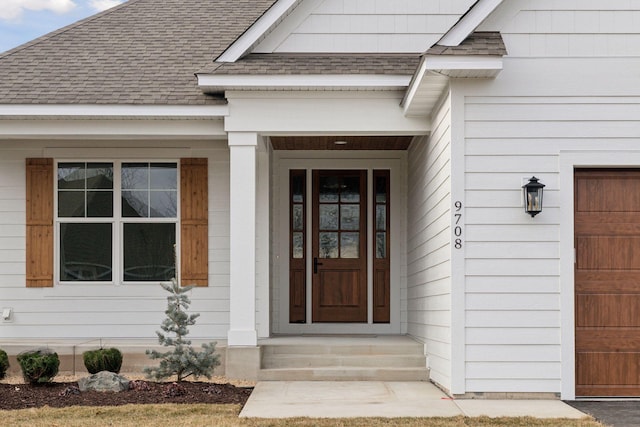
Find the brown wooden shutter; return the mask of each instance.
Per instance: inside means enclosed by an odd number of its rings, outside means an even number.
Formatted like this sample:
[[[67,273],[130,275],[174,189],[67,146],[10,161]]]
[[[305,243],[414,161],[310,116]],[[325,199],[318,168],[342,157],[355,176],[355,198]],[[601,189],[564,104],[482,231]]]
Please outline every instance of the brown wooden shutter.
[[[208,163],[206,158],[183,158],[181,162],[181,285],[186,286],[190,285],[201,286],[208,286]]]
[[[28,158],[26,162],[26,286],[36,288],[53,287],[53,201],[54,193],[53,176],[53,159],[47,158]]]

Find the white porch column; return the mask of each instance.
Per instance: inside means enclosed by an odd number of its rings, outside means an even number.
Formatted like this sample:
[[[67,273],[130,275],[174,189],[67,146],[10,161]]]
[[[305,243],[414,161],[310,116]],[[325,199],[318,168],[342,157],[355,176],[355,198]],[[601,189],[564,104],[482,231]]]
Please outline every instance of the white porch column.
[[[257,346],[256,317],[256,154],[258,142],[258,134],[248,132],[229,132],[228,137],[228,143],[230,150],[230,325],[228,333],[228,346]]]

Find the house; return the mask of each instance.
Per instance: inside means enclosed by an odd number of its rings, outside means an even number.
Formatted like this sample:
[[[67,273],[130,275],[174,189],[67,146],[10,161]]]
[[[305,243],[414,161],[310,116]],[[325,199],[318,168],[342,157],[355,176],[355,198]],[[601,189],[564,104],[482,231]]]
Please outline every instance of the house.
[[[195,284],[192,309],[202,314],[190,335],[220,341],[226,348],[227,374],[258,371],[261,344],[274,336],[407,336],[419,342],[432,380],[454,397],[548,395],[569,399],[584,396],[636,396],[640,394],[640,293],[639,284],[640,138],[640,1],[492,0],[133,0],[0,55],[0,305],[6,313],[0,321],[0,340],[136,339],[153,336],[162,317],[164,294],[157,284],[177,274],[183,284]],[[541,214],[527,215],[522,188],[534,176],[545,186]]]

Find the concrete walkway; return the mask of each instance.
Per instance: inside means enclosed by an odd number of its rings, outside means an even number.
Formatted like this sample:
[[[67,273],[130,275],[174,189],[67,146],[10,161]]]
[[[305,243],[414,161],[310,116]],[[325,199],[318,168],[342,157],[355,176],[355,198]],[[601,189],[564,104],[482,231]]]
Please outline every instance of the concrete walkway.
[[[364,381],[357,382],[323,381],[275,381],[258,383],[239,417],[266,418],[282,418],[301,417],[324,418],[373,417],[453,417],[461,415],[472,417],[485,415],[491,417],[510,417],[529,416],[539,418],[566,418],[579,419],[587,415],[558,400],[455,400],[450,398],[432,384],[427,382],[386,382]]]

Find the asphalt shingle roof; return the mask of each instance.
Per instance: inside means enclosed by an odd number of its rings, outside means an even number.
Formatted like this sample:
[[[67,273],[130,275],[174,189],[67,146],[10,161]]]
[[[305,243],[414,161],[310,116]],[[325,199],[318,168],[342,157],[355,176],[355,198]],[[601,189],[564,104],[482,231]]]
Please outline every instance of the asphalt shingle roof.
[[[206,95],[197,86],[196,71],[207,66],[267,10],[274,4],[274,0],[131,0],[124,4],[47,35],[0,55],[0,104],[154,104],[193,105],[217,103],[222,101]]]
[[[458,46],[452,46],[435,45],[425,52],[426,55],[476,55],[499,56],[503,56],[507,55],[507,50],[500,32],[474,32]]]
[[[227,75],[299,75],[318,74],[322,75],[339,74],[369,74],[392,75],[412,75],[420,61],[420,55],[348,54],[251,54],[234,63],[216,63],[199,72],[204,74]]]

